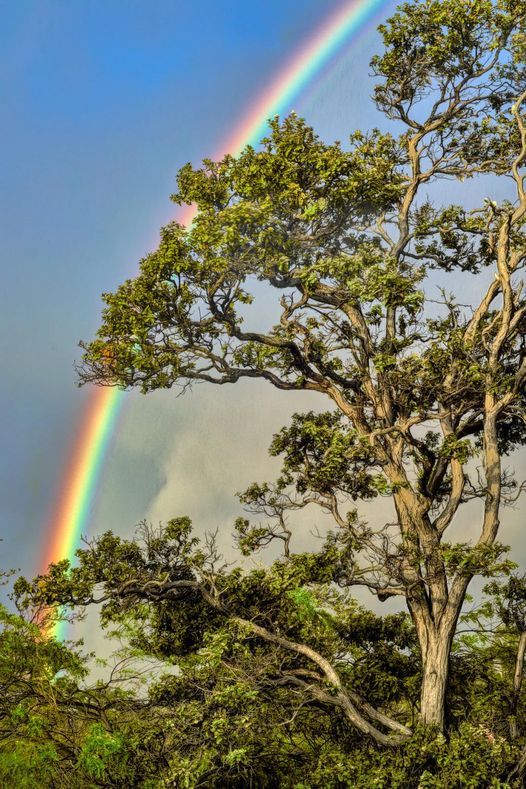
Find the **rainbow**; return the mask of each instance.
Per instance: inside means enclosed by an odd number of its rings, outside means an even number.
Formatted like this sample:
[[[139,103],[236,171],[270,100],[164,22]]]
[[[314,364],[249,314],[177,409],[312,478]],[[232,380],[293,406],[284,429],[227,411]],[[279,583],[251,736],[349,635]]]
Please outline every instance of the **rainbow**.
[[[81,535],[88,523],[108,446],[115,429],[124,399],[124,392],[116,388],[101,388],[94,391],[78,427],[75,441],[61,479],[60,492],[50,525],[46,531],[48,536],[41,567],[44,573],[50,563],[66,558],[73,560]],[[391,0],[353,0],[345,3],[325,20],[314,36],[299,48],[271,82],[268,90],[263,93],[214,156],[219,159],[226,151],[236,156],[248,144],[256,146],[267,131],[268,117],[290,111],[291,104],[322,70],[327,63],[347,45],[353,42],[390,4]],[[178,220],[183,224],[190,224],[196,210],[191,206],[183,211]],[[58,622],[54,628],[54,637],[64,638],[66,622]]]

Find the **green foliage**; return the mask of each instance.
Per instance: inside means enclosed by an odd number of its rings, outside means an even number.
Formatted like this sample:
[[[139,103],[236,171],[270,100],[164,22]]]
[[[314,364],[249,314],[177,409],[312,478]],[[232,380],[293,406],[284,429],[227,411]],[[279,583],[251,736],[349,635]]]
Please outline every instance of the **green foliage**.
[[[513,575],[504,583],[499,583],[494,581],[486,587],[486,591],[494,596],[497,609],[502,620],[508,627],[513,628],[519,633],[526,631],[526,576]]]
[[[508,575],[517,565],[508,558],[502,558],[509,550],[509,546],[505,546],[499,543],[494,543],[489,546],[484,545],[472,546],[467,543],[458,543],[454,545],[443,543],[441,547],[442,556],[449,572],[454,573],[464,573],[470,575],[478,574],[483,577],[493,577],[501,575]]]
[[[483,786],[494,789],[505,789],[508,784],[497,777],[503,774],[512,757],[512,748],[505,738],[497,735],[483,726],[475,726],[463,723],[448,744],[442,741],[435,742],[430,750],[436,762],[438,769],[434,776],[430,770],[421,774],[419,786],[423,789],[442,789],[446,787],[464,787],[472,789]]]
[[[385,751],[347,726],[340,711],[315,704],[306,692],[282,680],[292,672],[311,671],[308,661],[256,636],[249,626],[251,620],[317,650],[336,665],[347,687],[356,688],[369,702],[410,721],[418,710],[420,666],[418,643],[409,617],[403,613],[381,617],[361,607],[348,592],[326,582],[320,553],[295,554],[266,567],[241,573],[238,568],[218,570],[214,582],[222,597],[219,611],[209,604],[193,610],[193,620],[171,617],[163,599],[147,592],[167,583],[165,567],[177,568],[177,577],[192,580],[207,563],[208,548],[191,535],[188,519],[177,519],[161,530],[141,529],[139,541],[106,536],[78,553],[79,588],[118,597],[118,589],[111,565],[116,555],[134,554],[136,565],[146,568],[125,609],[110,603],[104,618],[115,623],[133,650],[148,658],[164,656],[167,668],[175,662],[178,670],[160,674],[148,686],[148,702],[122,704],[122,696],[100,688],[110,728],[94,715],[80,726],[71,762],[78,785],[117,785],[210,787],[281,786],[336,787],[416,787],[513,786],[505,781],[517,758],[517,746],[508,742],[506,697],[513,673],[514,647],[503,624],[497,636],[484,628],[487,618],[495,618],[495,603],[489,600],[462,620],[475,629],[472,636],[461,636],[453,652],[449,703],[450,729],[447,737],[417,725],[411,738],[394,751]],[[26,775],[28,787],[35,770],[55,781],[57,723],[51,730],[45,712],[30,720],[23,704],[11,712],[22,744],[0,762],[6,776]],[[43,578],[29,590],[42,603]],[[76,595],[74,586],[59,602],[71,604]],[[177,608],[184,608],[183,591],[176,593]],[[65,588],[56,571],[52,577],[60,590]],[[62,648],[52,642],[43,641],[51,651]],[[77,692],[69,679],[68,693]],[[62,575],[71,572],[62,564]]]
[[[90,778],[96,778],[100,779],[106,771],[108,763],[116,753],[122,750],[122,742],[120,737],[113,735],[106,731],[101,724],[96,723],[91,726],[82,745],[78,759],[78,765],[83,768]]]
[[[272,456],[282,455],[284,459],[282,474],[277,485],[282,489],[293,483],[299,493],[326,493],[339,490],[354,500],[372,498],[378,494],[378,480],[383,477],[370,473],[376,461],[370,447],[362,442],[340,414],[332,412],[318,413],[310,412],[306,414],[295,414],[289,427],[284,428],[274,437],[269,450]],[[250,488],[241,500],[245,503],[255,502],[258,497],[250,496]]]
[[[138,785],[151,788],[164,759],[163,746],[159,747],[159,730],[157,718],[134,697],[133,682],[129,682],[130,691],[123,691],[120,682],[87,684],[88,656],[81,653],[78,645],[71,648],[48,637],[36,625],[0,607],[0,682],[3,691],[0,698],[0,780],[2,785],[16,787],[57,787],[61,789],[80,787]],[[58,568],[52,576],[63,594]],[[64,573],[68,570],[62,562],[59,572]],[[118,681],[124,678],[116,674]]]

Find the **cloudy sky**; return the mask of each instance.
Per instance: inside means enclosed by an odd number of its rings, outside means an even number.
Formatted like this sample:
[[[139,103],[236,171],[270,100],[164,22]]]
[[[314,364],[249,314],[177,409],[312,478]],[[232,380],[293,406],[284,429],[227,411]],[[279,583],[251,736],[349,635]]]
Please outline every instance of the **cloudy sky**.
[[[136,272],[138,260],[156,245],[159,227],[178,215],[168,196],[174,190],[176,173],[183,164],[212,154],[236,127],[287,60],[341,4],[338,0],[148,0],[17,0],[0,0],[0,109],[3,144],[0,186],[0,221],[2,228],[1,345],[3,377],[1,392],[2,446],[0,485],[4,568],[17,567],[28,576],[37,571],[49,530],[49,518],[61,486],[64,467],[90,391],[77,389],[73,364],[78,357],[77,340],[90,338],[99,323],[100,295]],[[275,467],[265,455],[271,436],[294,411],[317,406],[313,396],[279,393],[266,386],[248,382],[232,388],[197,387],[180,399],[172,393],[128,396],[104,468],[89,524],[90,535],[109,529],[128,535],[143,517],[156,522],[180,514],[191,514],[199,530],[219,527],[221,545],[229,546],[232,520],[239,511],[234,494],[252,481],[267,478]],[[370,29],[352,42],[295,101],[293,109],[305,116],[325,140],[345,139],[352,129],[386,125],[369,101],[372,86],[367,63],[380,44],[376,31]],[[395,5],[386,1],[385,16]],[[518,513],[511,520],[519,529]]]

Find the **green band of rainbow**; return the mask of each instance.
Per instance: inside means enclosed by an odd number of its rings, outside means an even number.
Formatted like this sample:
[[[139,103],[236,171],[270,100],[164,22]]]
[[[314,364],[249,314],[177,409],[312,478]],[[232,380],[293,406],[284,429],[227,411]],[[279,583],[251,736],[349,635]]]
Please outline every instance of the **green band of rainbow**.
[[[77,436],[63,476],[56,509],[47,532],[48,537],[42,562],[42,572],[51,563],[66,558],[73,560],[81,536],[86,530],[93,505],[107,448],[114,431],[125,394],[116,388],[101,388],[94,391],[77,431]],[[270,87],[251,108],[214,158],[220,158],[226,151],[236,155],[248,144],[257,145],[267,130],[267,118],[290,110],[291,104],[314,79],[328,62],[346,46],[350,45],[374,20],[390,4],[391,0],[354,0],[347,2],[325,20],[314,36],[299,49],[271,83]],[[183,224],[190,224],[194,214],[194,208],[189,206],[178,220]],[[64,638],[67,623],[59,622],[54,629],[55,638]]]

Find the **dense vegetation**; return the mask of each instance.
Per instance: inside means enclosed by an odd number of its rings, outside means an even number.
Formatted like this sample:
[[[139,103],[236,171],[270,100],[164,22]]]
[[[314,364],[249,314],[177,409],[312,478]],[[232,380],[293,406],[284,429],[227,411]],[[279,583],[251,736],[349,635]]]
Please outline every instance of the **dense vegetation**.
[[[223,570],[214,579],[229,614],[210,607],[183,582],[198,574],[206,579],[213,546],[201,546],[191,537],[190,524],[184,520],[171,522],[162,533],[143,528],[141,540],[123,541],[108,534],[80,554],[80,565],[61,581],[60,597],[76,597],[97,577],[106,579],[102,618],[116,625],[131,656],[154,656],[159,660],[144,687],[139,681],[146,666],[130,660],[106,682],[86,683],[86,660],[77,647],[60,645],[22,617],[2,613],[3,632],[0,637],[0,780],[8,786],[98,787],[336,787],[521,787],[526,760],[524,755],[526,698],[516,680],[518,651],[526,628],[526,582],[516,577],[492,586],[484,602],[463,616],[452,651],[445,736],[418,723],[421,662],[414,629],[407,613],[380,617],[358,606],[350,596],[320,581],[321,561],[315,569],[313,556],[298,556],[293,566],[278,562],[266,570],[244,575]],[[311,662],[282,643],[307,643],[337,667],[345,687],[360,689],[351,698],[363,710],[365,698],[411,725],[413,735],[395,748],[386,748],[350,726],[333,685],[310,668]],[[146,582],[140,592],[129,583],[129,596],[121,594],[132,569],[144,577],[172,576],[172,594],[164,600],[154,582]],[[287,639],[270,641],[244,617],[257,610],[257,622],[272,620],[273,634],[286,631]],[[57,574],[44,593],[46,600],[57,589]],[[28,594],[28,584],[18,581],[19,595]],[[108,590],[120,588],[119,598]]]
[[[523,0],[419,0],[405,4],[381,29],[385,52],[372,60],[377,108],[393,123],[391,131],[354,132],[348,146],[323,143],[300,118],[274,119],[261,148],[180,170],[176,203],[197,203],[197,217],[189,230],[175,223],[163,228],[159,248],[141,262],[139,275],[108,295],[98,338],[84,346],[79,380],[151,391],[203,381],[221,386],[254,377],[285,391],[310,390],[325,398],[328,411],[298,414],[273,438],[270,453],[282,458],[282,472],[274,482],[255,482],[239,497],[246,512],[234,523],[237,546],[244,556],[271,549],[273,557],[255,569],[225,564],[211,536],[196,540],[189,520],[181,516],[156,529],[144,523],[133,540],[106,533],[78,552],[77,566],[62,561],[31,583],[20,578],[14,592],[22,617],[5,616],[2,648],[4,683],[0,772],[10,784],[64,786],[289,787],[521,787],[526,770],[526,733],[522,675],[526,638],[526,585],[499,538],[506,535],[506,508],[518,500],[523,488],[504,459],[525,444],[526,298],[521,277],[526,261],[526,10]],[[47,636],[43,620],[68,609],[73,617],[98,602],[102,624],[119,631],[129,658],[157,660],[157,668],[143,688],[132,680],[86,687],[84,659]],[[306,507],[319,510],[323,532],[315,550],[299,550],[297,536]],[[465,179],[477,179],[483,199],[478,206],[444,203],[440,182],[450,181],[459,195]],[[361,585],[378,598],[400,600],[400,613],[381,616],[358,605],[352,592]],[[393,513],[388,522],[365,522],[361,502],[388,499]],[[468,586],[475,577],[487,579],[486,598],[468,606]],[[491,200],[496,179],[507,179],[509,200]],[[440,276],[438,295],[429,283]]]

